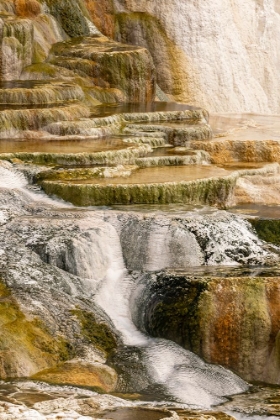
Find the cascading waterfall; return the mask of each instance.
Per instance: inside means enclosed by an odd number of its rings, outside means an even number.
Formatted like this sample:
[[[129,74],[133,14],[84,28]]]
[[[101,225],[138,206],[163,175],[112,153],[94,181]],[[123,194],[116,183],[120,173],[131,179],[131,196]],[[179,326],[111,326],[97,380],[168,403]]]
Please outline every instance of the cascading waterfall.
[[[198,407],[209,407],[224,401],[224,396],[241,392],[247,389],[247,384],[231,372],[221,367],[207,364],[194,354],[167,340],[150,338],[140,332],[133,323],[130,309],[131,301],[131,295],[136,285],[132,277],[128,274],[123,260],[121,244],[115,228],[111,226],[108,234],[108,229],[104,232],[98,231],[99,240],[98,246],[102,260],[106,268],[104,277],[99,277],[99,281],[95,278],[96,264],[96,258],[89,257],[96,254],[96,234],[87,237],[88,241],[75,240],[76,273],[80,276],[87,278],[87,288],[89,283],[89,277],[94,279],[92,285],[95,290],[95,301],[111,319],[115,327],[121,334],[124,344],[128,346],[139,347],[149,376],[150,384],[158,384],[164,387],[167,393],[179,402]],[[87,269],[82,261],[87,258]]]
[[[107,393],[140,393],[145,403],[94,393],[103,417],[106,400],[109,407],[148,406],[147,400],[155,399],[150,406],[163,405],[165,411],[181,408],[208,409],[221,403],[221,419],[227,409],[238,420],[259,418],[236,413],[235,399],[246,399],[250,394],[226,397],[249,390],[245,380],[277,384],[280,380],[279,344],[280,312],[278,307],[279,273],[272,265],[279,262],[279,246],[261,241],[253,232],[254,221],[215,209],[251,203],[273,204],[278,212],[280,167],[279,162],[279,117],[248,116],[213,116],[210,127],[208,111],[171,101],[180,98],[202,103],[197,92],[183,92],[181,85],[198,87],[204,95],[208,91],[199,87],[200,64],[194,69],[195,54],[188,54],[188,64],[177,47],[181,43],[170,35],[164,18],[150,8],[130,5],[116,8],[103,29],[93,22],[107,16],[103,9],[115,1],[93,2],[88,0],[56,2],[52,0],[0,0],[0,139],[0,244],[0,378],[29,378],[21,390],[41,389],[40,381],[71,385],[96,387]],[[9,420],[26,418],[55,419],[90,419],[70,412],[71,408],[100,418],[95,400],[83,402],[78,393],[71,399],[64,385],[52,401],[39,401],[32,414],[23,395],[13,398],[21,380],[0,385],[0,417]],[[171,203],[201,207],[183,214],[157,208],[156,212],[118,210],[91,206],[136,205],[167,205]],[[126,25],[131,33],[138,32],[154,40],[131,45],[121,44],[103,35],[104,29],[121,40]],[[251,265],[260,267],[267,264],[274,278],[246,277]],[[236,109],[239,100],[229,108],[227,96],[221,91],[222,99],[212,94],[212,109]],[[238,82],[243,106],[256,102],[257,95],[247,101]],[[196,276],[206,265],[214,277]],[[258,111],[267,112],[269,90]],[[275,90],[271,89],[271,110],[276,109]],[[55,195],[75,205],[49,198],[41,189],[51,195]],[[245,278],[230,278],[228,273],[238,272]],[[172,419],[186,418],[174,411]],[[187,43],[196,31],[193,25]],[[11,386],[10,396],[2,390]],[[165,296],[176,300],[166,304]],[[224,132],[232,118],[231,129]],[[242,379],[222,366],[240,374]],[[280,220],[273,220],[273,230]],[[187,77],[181,69],[188,68]]]
[[[12,189],[16,188],[20,189],[25,187],[29,184],[24,176],[24,175],[19,172],[12,171],[9,169],[2,166],[0,166],[0,188],[5,188]]]
[[[15,189],[19,191],[24,197],[26,202],[41,202],[47,205],[58,207],[66,208],[73,207],[72,205],[61,200],[54,200],[48,196],[44,192],[28,189],[28,182],[27,178],[23,174],[23,173],[17,170],[14,170],[11,164],[4,161],[0,163],[0,189],[6,189],[11,190]]]
[[[179,402],[196,407],[209,407],[224,401],[224,396],[244,391],[248,388],[246,383],[231,372],[219,366],[210,365],[202,361],[199,357],[170,341],[163,339],[153,339],[140,332],[133,322],[130,308],[133,303],[131,299],[134,290],[137,286],[137,282],[133,276],[129,275],[124,262],[122,248],[119,235],[114,226],[108,223],[97,228],[91,228],[91,218],[79,224],[84,233],[73,238],[71,256],[65,260],[66,270],[79,276],[84,284],[85,291],[90,294],[98,305],[112,321],[116,330],[120,333],[125,346],[138,347],[141,352],[143,360],[147,370],[150,384],[160,384],[172,398]],[[0,187],[20,190],[30,198],[30,193],[35,200],[37,193],[31,193],[26,189],[27,183],[25,179],[21,174],[10,169],[8,164],[6,168],[0,166]],[[158,254],[153,254],[154,262],[148,265],[154,269],[158,268],[159,262]],[[96,217],[103,218],[104,212],[98,212],[92,216],[95,222]],[[58,205],[58,203],[48,199],[49,203]],[[160,234],[157,239],[161,241],[164,235]]]

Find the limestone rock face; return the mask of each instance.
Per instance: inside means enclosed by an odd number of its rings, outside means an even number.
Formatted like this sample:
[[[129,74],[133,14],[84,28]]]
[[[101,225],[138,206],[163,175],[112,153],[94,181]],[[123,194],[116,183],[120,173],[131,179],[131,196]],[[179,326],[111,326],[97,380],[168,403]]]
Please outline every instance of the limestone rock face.
[[[0,75],[2,80],[6,80],[19,79],[23,67],[31,64],[32,58],[33,28],[31,22],[27,19],[8,18],[2,19],[0,17]]]
[[[207,108],[211,111],[252,111],[277,114],[280,110],[280,103],[277,86],[279,86],[280,76],[278,71],[280,60],[280,55],[278,47],[280,39],[280,19],[278,2],[271,0],[262,1],[222,0],[192,0],[185,2],[178,0],[149,1],[141,0],[114,0],[116,25],[115,36],[118,40],[139,44],[154,50],[154,59],[158,72],[158,81],[160,86],[178,99]],[[101,29],[106,30],[105,24]]]
[[[105,37],[100,36],[98,37],[86,37],[68,42],[58,43],[51,49],[50,61],[57,66],[75,70],[78,74],[90,76],[96,86],[108,88],[119,88],[126,93],[128,102],[148,102],[153,100],[155,92],[154,77],[154,68],[148,51],[143,48],[136,47],[132,47],[112,41]]]
[[[178,100],[205,107],[211,111],[280,113],[280,101],[278,95],[280,54],[278,48],[280,37],[280,20],[279,7],[274,0],[259,1],[250,0],[245,3],[240,0],[190,1],[169,0],[148,2],[143,0],[107,0],[102,2],[85,0],[65,0],[59,3],[49,0],[42,5],[35,0],[19,0],[15,2],[7,1],[0,4],[2,12],[0,24],[1,52],[1,77],[7,80],[17,79],[26,65],[44,61],[52,44],[70,37],[91,35],[97,33],[95,26],[104,34],[119,41],[147,48],[151,53],[157,72],[157,81],[160,88],[165,92]],[[7,66],[6,62],[10,63],[13,56],[12,66]]]

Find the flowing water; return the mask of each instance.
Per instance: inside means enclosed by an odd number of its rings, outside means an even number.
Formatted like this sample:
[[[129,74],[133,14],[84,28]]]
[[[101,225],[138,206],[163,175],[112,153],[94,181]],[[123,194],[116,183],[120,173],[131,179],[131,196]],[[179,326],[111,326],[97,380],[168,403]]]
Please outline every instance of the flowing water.
[[[207,408],[226,401],[225,396],[245,391],[249,387],[246,383],[231,372],[219,366],[211,365],[204,362],[199,357],[168,340],[151,338],[139,331],[133,322],[131,309],[134,305],[133,300],[138,280],[129,274],[122,254],[128,252],[122,247],[127,241],[123,236],[122,241],[114,224],[108,224],[105,228],[100,225],[97,236],[90,229],[85,240],[78,237],[74,240],[74,260],[68,264],[74,264],[75,273],[83,279],[86,289],[90,288],[97,304],[109,317],[120,334],[127,349],[133,349],[137,347],[141,354],[141,358],[144,364],[149,383],[163,389],[163,394],[179,404],[194,408]],[[151,239],[153,244],[151,248],[143,242],[143,247],[147,246],[146,252],[149,256],[149,262],[142,267],[147,270],[157,270],[163,268],[162,261],[169,265],[173,257],[164,254],[168,236],[172,234],[172,241],[174,236],[169,229],[166,215],[186,214],[186,206],[182,211],[176,207],[170,210],[167,205],[167,214],[163,207],[159,213],[160,223],[155,220],[155,229],[149,223],[149,229],[152,234]],[[0,169],[0,187],[19,190],[29,200],[41,201],[58,209],[61,204],[48,198],[42,194],[31,192],[27,189],[27,181],[21,173],[4,164]],[[213,214],[217,211],[203,207],[199,209],[189,207],[189,219],[193,221],[193,216],[204,218]],[[123,419],[128,415],[133,415],[137,420],[142,418],[138,411],[132,414],[124,410],[116,412],[112,418]],[[114,211],[92,212],[91,217],[95,220],[106,213],[109,221],[110,215],[114,218]],[[34,397],[36,401],[48,400],[49,396],[43,397],[39,390],[39,395]],[[184,242],[190,240],[178,232],[177,239]],[[249,415],[243,419],[258,420],[255,415]],[[25,401],[29,398],[26,393],[18,397]],[[136,249],[140,242],[133,251],[140,257],[142,251]],[[159,418],[156,413],[147,414],[153,419]],[[258,268],[251,269],[251,275],[257,274]],[[180,269],[180,264],[174,260],[174,267]],[[147,210],[149,214],[154,207],[148,205]],[[133,225],[133,232],[137,233],[137,225]],[[143,226],[139,225],[139,233],[143,231]],[[232,235],[232,229],[227,221],[227,225]],[[248,233],[245,228],[244,235],[248,238]],[[206,268],[206,275],[208,275],[210,268]],[[226,269],[221,267],[221,272],[225,273]],[[197,268],[196,272],[200,272],[204,269]],[[91,226],[90,220],[85,226]],[[231,244],[230,234],[227,239]],[[68,208],[64,203],[61,207]],[[157,248],[160,254],[154,252]],[[221,232],[225,228],[221,225]],[[221,245],[217,249],[219,254]],[[140,207],[135,207],[138,212]],[[127,235],[131,235],[128,230]]]
[[[231,372],[221,367],[207,364],[194,354],[167,340],[159,339],[152,339],[139,331],[133,322],[130,307],[133,303],[131,296],[136,286],[135,280],[127,271],[123,258],[123,252],[119,235],[113,225],[109,224],[104,231],[101,225],[97,237],[94,231],[89,231],[86,240],[77,238],[74,242],[74,260],[68,264],[74,265],[76,274],[85,280],[85,288],[90,287],[95,295],[94,300],[105,312],[121,335],[125,346],[139,347],[148,374],[150,383],[162,386],[167,394],[177,401],[196,407],[209,407],[224,401],[224,396],[243,391],[247,389],[247,384]],[[5,168],[1,168],[1,186],[10,189],[17,188],[28,194],[26,190],[26,182],[22,175]],[[99,259],[99,269],[95,262]],[[152,264],[156,270],[156,260]],[[163,237],[159,236],[157,240],[161,241]]]
[[[171,270],[204,277],[209,276],[278,276],[279,247],[260,241],[246,218],[210,207],[238,204],[233,212],[278,219],[279,185],[279,164],[263,167],[266,162],[279,162],[280,125],[278,116],[244,115],[215,115],[210,118],[216,143],[211,143],[212,134],[207,112],[198,108],[172,102],[153,102],[155,94],[166,96],[155,89],[154,66],[144,48],[117,43],[105,37],[90,23],[84,36],[66,40],[61,25],[71,32],[72,16],[67,22],[67,13],[50,1],[50,9],[57,10],[60,22],[53,17],[53,29],[48,23],[44,30],[40,29],[40,18],[17,18],[10,2],[0,1],[11,17],[3,16],[1,78],[48,77],[48,81],[0,81],[0,138],[0,152],[15,165],[0,161],[0,182],[1,196],[0,223],[2,246],[0,252],[3,269],[9,271],[6,281],[31,309],[32,316],[38,314],[48,327],[69,339],[69,320],[72,340],[82,346],[77,337],[70,307],[77,309],[77,302],[94,311],[118,337],[118,349],[108,359],[119,375],[118,392],[139,393],[141,398],[157,399],[156,410],[150,410],[139,402],[128,402],[115,396],[99,395],[93,391],[66,386],[56,387],[32,381],[18,381],[0,384],[0,418],[4,420],[41,419],[89,420],[95,417],[117,420],[179,418],[170,408],[194,409],[209,409],[218,404],[227,404],[220,409],[231,413],[239,420],[259,420],[259,411],[242,409],[242,401],[249,399],[251,389],[245,381],[225,368],[204,362],[200,357],[167,339],[150,337],[141,324],[143,296],[149,282],[154,282],[155,272]],[[131,211],[112,208],[77,208],[67,203],[50,198],[28,183],[23,173],[51,194],[55,194],[78,205],[187,202],[203,205],[193,206],[131,207]],[[130,103],[92,106],[101,102],[126,101]],[[77,354],[87,361],[87,353],[79,348]],[[54,81],[51,77],[63,77],[70,82]],[[274,411],[265,410],[275,420],[276,407]],[[35,74],[30,65],[36,56]],[[232,395],[244,393],[240,401]],[[40,165],[60,165],[60,169]],[[45,41],[55,35],[48,47]],[[218,143],[220,136],[224,141],[223,148]],[[38,48],[41,44],[47,49],[41,52]],[[263,206],[267,201],[274,206]],[[62,315],[62,304],[67,308]]]
[[[92,299],[101,312],[109,319],[122,341],[123,351],[114,359],[116,364],[124,363],[129,376],[123,390],[147,393],[188,408],[207,409],[227,401],[227,396],[248,391],[248,384],[236,375],[223,367],[206,363],[195,354],[166,339],[150,337],[136,326],[142,307],[137,311],[137,300],[144,286],[142,273],[168,269],[186,270],[188,266],[192,274],[207,275],[214,272],[217,276],[236,274],[233,269],[224,267],[218,270],[194,268],[205,264],[214,265],[258,264],[276,256],[273,252],[265,249],[243,219],[205,207],[195,208],[183,206],[183,210],[173,209],[168,213],[162,207],[155,216],[149,207],[142,212],[132,212],[109,210],[91,212],[87,219],[77,222],[83,234],[73,234],[63,269],[79,277],[85,297]],[[115,152],[135,145],[122,136],[92,140],[81,137],[111,124],[126,125],[125,133],[143,131],[143,136],[160,135],[160,146],[172,140],[178,147],[164,147],[151,154],[151,148],[146,147],[146,158],[191,157],[196,154],[185,146],[192,139],[209,139],[211,131],[206,122],[206,116],[185,104],[163,103],[148,105],[100,106],[90,110],[92,116],[109,118],[77,120],[90,114],[86,108],[77,108],[77,118],[72,114],[73,123],[60,123],[61,113],[49,116],[48,131],[56,136],[52,140],[4,140],[0,142],[0,153],[35,153],[67,154]],[[218,177],[225,179],[240,169],[260,169],[266,162],[233,163],[219,166],[206,164],[178,165],[179,160],[175,166],[140,167],[130,172],[128,177],[93,178],[64,180],[63,184],[89,184],[107,186],[135,184],[176,183]],[[11,106],[5,117],[9,122],[9,114],[14,115],[16,124],[11,129],[30,129],[38,127],[36,117],[26,109],[39,110],[49,106],[46,98],[58,97],[58,106],[83,99],[83,92],[69,84],[52,86],[39,82],[7,82],[0,85],[2,97],[9,93]],[[260,117],[238,116],[213,116],[214,135],[247,140],[256,134],[259,139],[279,139],[280,125],[272,116],[269,121]],[[44,226],[44,207],[58,212],[76,208],[31,190],[24,176],[7,164],[1,164],[0,169],[0,189],[17,190],[26,202],[38,207],[42,226]],[[0,389],[3,401],[23,403],[31,407],[52,402],[54,397],[51,392],[45,394],[27,389],[20,391],[16,388],[6,389],[5,385]],[[126,406],[111,413],[102,413],[101,418],[108,416],[116,420],[148,418],[155,420],[162,418],[163,412],[144,412],[142,408],[132,411]],[[60,267],[61,256],[56,244],[61,242],[59,228],[48,242],[48,255],[41,255],[50,264]],[[244,266],[242,275],[278,275],[277,267],[268,271]],[[25,100],[25,89],[30,89],[37,107]],[[136,357],[136,370],[130,374],[129,357]],[[198,239],[201,235],[209,240],[203,251]],[[7,223],[9,215],[4,210],[1,214],[1,224]],[[244,254],[238,252],[238,243],[244,244]],[[209,159],[205,153],[201,158],[201,163],[207,163]],[[77,138],[58,138],[65,133]],[[26,113],[27,123],[22,126],[21,119]],[[19,222],[18,231],[25,235],[24,230]],[[183,112],[194,111],[194,117]],[[205,133],[199,129],[205,123]],[[23,113],[15,111],[19,105]],[[123,116],[110,117],[116,113]],[[173,135],[178,135],[178,139],[172,139]]]

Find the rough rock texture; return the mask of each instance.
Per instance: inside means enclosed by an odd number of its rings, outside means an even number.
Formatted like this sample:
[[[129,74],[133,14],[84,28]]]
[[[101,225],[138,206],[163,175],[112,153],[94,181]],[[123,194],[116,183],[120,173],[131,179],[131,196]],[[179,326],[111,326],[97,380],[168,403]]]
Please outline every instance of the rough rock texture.
[[[223,265],[258,265],[274,263],[274,256],[252,231],[248,222],[234,215],[221,211],[207,214],[192,212],[182,216],[145,214],[128,212],[112,214],[109,220],[114,226],[118,226],[124,259],[128,269],[132,271],[155,271],[167,268],[182,269],[204,265],[212,266]]]
[[[197,353],[207,361],[213,363],[221,364],[231,369],[248,381],[265,381],[271,383],[280,383],[279,346],[280,315],[278,303],[280,290],[280,277],[258,278],[238,277],[202,278],[166,273],[157,276],[157,281],[152,284],[144,317],[147,330],[151,334],[170,339]]]
[[[43,369],[52,368],[60,361],[84,357],[85,363],[89,362],[87,353],[99,351],[106,355],[116,347],[115,330],[108,318],[118,316],[118,298],[125,307],[126,303],[113,291],[115,307],[108,303],[105,295],[97,304],[111,314],[106,316],[98,310],[93,300],[99,286],[111,281],[112,261],[115,252],[120,272],[120,283],[129,295],[129,287],[133,287],[133,280],[126,282],[125,266],[130,270],[155,270],[169,267],[201,265],[205,262],[215,265],[221,263],[257,263],[274,262],[277,256],[265,248],[264,244],[250,231],[250,224],[237,217],[221,211],[208,216],[193,215],[180,217],[154,216],[147,217],[140,214],[117,212],[95,211],[86,212],[71,208],[54,209],[46,197],[34,194],[25,188],[26,182],[20,173],[12,171],[12,165],[1,163],[1,187],[0,206],[0,240],[2,244],[0,259],[3,282],[12,293],[11,299],[3,285],[3,305],[2,320],[6,333],[1,336],[1,347],[5,356],[8,346],[15,349],[8,359],[3,359],[2,377],[15,376],[30,376]],[[32,341],[34,334],[39,335],[35,347]],[[48,357],[42,358],[42,351],[47,352]],[[22,324],[26,333],[12,333],[23,330]],[[17,187],[17,190],[10,190],[6,187]],[[39,324],[34,323],[36,319],[40,320]],[[121,310],[121,319],[125,316]]]
[[[69,106],[37,109],[25,109],[23,108],[0,111],[0,120],[1,124],[0,129],[0,137],[10,137],[21,131],[28,130],[37,130],[53,122],[67,120],[76,120],[76,119],[89,116],[89,109],[81,104],[70,104]]]
[[[47,0],[46,2],[48,6],[50,11],[53,15],[58,21],[60,25],[67,34],[71,37],[85,36],[90,34],[89,26],[87,20],[86,11],[83,0],[60,0],[59,2],[52,0]]]
[[[34,379],[48,382],[54,384],[70,384],[80,386],[93,387],[99,391],[111,392],[115,390],[117,382],[117,373],[110,367],[100,363],[87,363],[74,360],[70,362],[67,362],[55,368],[40,372],[33,377]]]
[[[127,45],[114,42],[105,37],[86,37],[69,42],[59,43],[54,46],[51,52],[50,61],[55,65],[73,70],[82,75],[86,75],[91,78],[95,85],[104,88],[120,88],[127,96],[127,102],[149,102],[153,100],[155,94],[154,67],[148,51],[143,48],[137,47],[131,47]]]
[[[79,206],[123,204],[125,205],[134,204],[163,204],[176,203],[216,205],[223,209],[232,193],[235,182],[235,178],[220,178],[216,177],[194,181],[168,182],[129,184],[121,179],[119,183],[112,183],[103,184],[99,181],[93,180],[89,180],[85,182],[76,180],[72,182],[62,181],[43,181],[41,185],[45,192],[50,195],[54,195]]]
[[[88,10],[93,21],[102,33],[106,33],[110,38],[113,38],[114,32],[114,9],[113,0],[103,0],[102,2],[98,0],[85,0],[85,3]]]
[[[31,30],[34,34],[33,56],[32,63],[41,62],[46,58],[51,44],[68,37],[85,36],[98,33],[95,24],[103,33],[120,41],[145,47],[151,52],[157,71],[157,80],[161,89],[177,99],[205,107],[212,111],[250,111],[266,113],[277,113],[280,109],[280,103],[277,93],[280,78],[278,70],[280,59],[277,46],[280,40],[280,23],[279,6],[272,0],[261,1],[251,0],[245,3],[240,0],[231,1],[216,0],[180,2],[176,0],[160,2],[156,1],[150,2],[129,0],[83,1],[64,0],[59,2],[48,0],[43,6],[36,0],[18,0],[14,3],[7,1],[0,4],[4,13],[0,21],[9,20],[9,25],[26,25],[24,19],[29,18],[33,23]],[[30,58],[26,52],[33,51],[16,35],[11,32],[5,41],[4,62],[12,54],[16,60],[5,79],[17,77]],[[14,13],[22,19],[19,23],[17,19],[10,19]],[[48,40],[47,27],[51,36]]]
[[[91,20],[91,16],[83,0],[65,0],[58,2],[50,0],[40,3],[35,0],[19,0],[12,2],[1,3],[2,13],[0,17],[0,70],[1,80],[36,79],[53,78],[51,77],[74,79],[78,83],[92,87],[92,90],[87,89],[87,101],[94,106],[99,99],[107,101],[148,102],[153,101],[155,94],[155,85],[154,66],[148,51],[141,47],[121,44],[102,36]],[[64,43],[70,38],[79,38],[71,43]],[[44,61],[53,61],[56,66],[51,66]],[[51,47],[56,44],[52,51],[52,56],[48,57]],[[90,10],[94,14],[94,4]]]
[[[40,3],[36,0],[16,0],[14,1],[15,7],[15,11],[18,16],[27,17],[34,17],[40,14],[42,10]]]
[[[278,420],[280,415],[280,392],[279,387],[271,386],[268,387],[262,386],[258,387],[255,387],[253,393],[252,391],[244,394],[233,396],[230,401],[229,401],[223,405],[223,409],[230,410],[237,419],[241,418],[241,419],[250,417],[255,414],[254,419],[262,418],[262,415],[266,414],[271,420]]]
[[[262,239],[266,241],[274,244],[279,246],[280,244],[280,221],[279,219],[275,219],[269,220],[261,218],[252,218],[250,221],[254,227],[257,232],[258,236]]]
[[[27,377],[46,369],[53,369],[57,379],[61,375],[61,382],[65,382],[67,377],[73,377],[73,383],[84,386],[86,373],[90,373],[92,386],[96,386],[106,391],[113,390],[116,380],[116,375],[113,370],[103,366],[107,355],[117,344],[116,337],[99,313],[95,312],[90,298],[84,294],[83,287],[77,277],[63,271],[63,261],[56,261],[59,268],[53,267],[42,261],[32,249],[39,238],[35,233],[32,240],[28,245],[26,241],[26,225],[22,232],[21,240],[16,232],[18,228],[13,225],[12,219],[16,214],[15,222],[30,213],[28,194],[23,196],[19,191],[14,194],[5,189],[1,193],[1,210],[0,231],[1,243],[0,268],[2,278],[0,284],[0,320],[1,328],[0,351],[0,378]],[[75,370],[75,366],[83,364],[80,377]],[[73,361],[63,369],[59,363],[69,360]],[[12,198],[14,202],[11,208],[8,203]],[[8,234],[6,229],[12,228]],[[47,377],[45,372],[41,377]],[[36,247],[40,248],[40,242]]]
[[[159,85],[169,93],[175,94],[178,99],[205,107],[212,111],[252,111],[268,113],[277,113],[280,109],[280,103],[277,86],[279,85],[280,77],[278,70],[280,59],[278,47],[280,39],[280,19],[278,2],[271,0],[262,1],[250,0],[244,2],[240,0],[191,1],[184,2],[177,0],[152,1],[138,0],[114,0],[116,20],[116,38],[153,48],[154,36],[159,43],[155,53],[159,76]],[[172,61],[167,52],[171,45],[173,50]],[[166,84],[161,86],[163,67]],[[106,26],[102,24],[102,29],[106,31]],[[156,31],[155,26],[162,29]]]
[[[124,204],[158,204],[181,203],[197,205],[202,204],[219,207],[223,209],[241,203],[263,203],[276,204],[280,202],[279,193],[279,163],[266,165],[262,168],[219,173],[219,167],[213,167],[213,172],[206,170],[202,167],[201,172],[196,173],[197,179],[192,178],[189,170],[179,166],[172,171],[168,166],[162,169],[156,168],[154,174],[152,167],[145,166],[145,158],[142,158],[143,167],[134,172],[135,176],[127,179],[122,176],[113,180],[103,179],[97,179],[89,175],[87,179],[81,179],[78,174],[71,178],[43,180],[40,184],[46,193],[50,195],[55,195],[78,206]],[[34,160],[27,155],[15,154],[18,158]],[[164,175],[169,176],[174,180],[170,182]],[[38,156],[44,163],[44,155]],[[157,177],[153,183],[149,180]],[[134,163],[139,161],[135,159]]]
[[[35,0],[18,0],[14,1],[3,1],[0,5],[0,11],[2,11],[0,22],[0,72],[2,80],[8,80],[19,79],[24,68],[30,64],[44,61],[47,57],[52,44],[67,39],[68,37],[59,24],[51,14],[45,12],[41,4]]]
[[[158,420],[235,420],[235,418],[221,411],[191,410],[178,409],[175,404],[170,403],[168,408],[162,407],[162,405],[157,406],[155,402],[150,403],[123,399],[121,397],[130,397],[134,400],[139,395],[120,395],[120,397],[109,395],[101,395],[84,388],[53,386],[37,382],[26,381],[16,382],[1,386],[1,390],[5,395],[5,401],[0,401],[0,412],[1,420],[21,420],[25,419],[48,420],[80,420],[111,419],[113,415],[117,415],[121,418],[146,418]]]
[[[29,19],[7,18],[0,18],[0,74],[1,80],[6,80],[19,79],[23,68],[32,63],[32,51],[34,34],[32,24]]]
[[[265,176],[259,176],[253,177],[249,176],[245,176],[241,178],[237,181],[233,199],[233,202],[239,204],[250,203],[270,205],[276,204],[277,206],[280,201],[280,191],[279,182],[280,178],[279,174],[272,174],[272,173]]]
[[[115,36],[117,40],[125,40],[127,43],[144,45],[150,51],[157,71],[157,83],[163,91],[179,98],[183,91],[188,92],[186,98],[189,97],[188,102],[190,99],[189,85],[179,76],[178,71],[182,65],[179,58],[181,53],[178,48],[172,40],[168,38],[164,28],[157,18],[146,13],[119,13],[115,15],[116,26],[115,30],[116,34]]]
[[[210,142],[200,142],[202,141],[192,142],[192,148],[199,150],[205,150],[210,154],[212,163],[217,163],[222,164],[230,162],[236,162],[240,161],[247,162],[280,162],[280,142],[275,140],[231,140],[220,138],[222,139],[214,139]]]

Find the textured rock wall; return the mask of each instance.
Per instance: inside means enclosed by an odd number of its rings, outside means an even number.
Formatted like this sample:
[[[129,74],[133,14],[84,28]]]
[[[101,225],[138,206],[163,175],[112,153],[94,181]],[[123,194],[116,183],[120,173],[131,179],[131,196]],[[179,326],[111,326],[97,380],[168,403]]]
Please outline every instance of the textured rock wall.
[[[31,64],[32,60],[32,50],[34,35],[32,24],[28,19],[12,19],[14,20],[6,19],[0,19],[0,71],[1,79],[8,80],[15,79],[19,79],[23,67]]]
[[[39,62],[44,60],[52,43],[65,39],[66,35],[72,36],[87,35],[92,32],[94,26],[90,22],[90,17],[102,33],[119,41],[145,46],[151,52],[157,71],[157,80],[161,89],[178,100],[205,107],[211,111],[245,111],[267,113],[280,113],[280,100],[278,95],[280,54],[278,47],[280,40],[280,14],[278,2],[273,0],[249,0],[245,3],[240,0],[190,1],[169,0],[148,2],[144,0],[108,0],[100,2],[96,0],[64,0],[58,3],[51,0],[41,1],[41,6],[37,0],[19,0],[13,1],[0,1],[0,8],[7,13],[16,13],[18,16],[32,18],[34,22],[34,43],[33,62]],[[10,50],[13,56],[18,57],[18,37],[7,38],[11,44],[2,57],[2,68]],[[23,44],[24,63],[20,56],[17,60],[17,69],[4,78],[11,79],[16,77],[26,63],[26,48]],[[57,19],[52,21],[49,15],[39,14],[47,10]]]
[[[143,45],[151,49],[158,72],[158,81],[160,86],[178,99],[205,107],[211,111],[250,111],[266,113],[280,113],[280,100],[278,95],[280,54],[278,47],[280,40],[280,18],[278,1],[270,0],[249,0],[245,2],[241,0],[191,0],[183,2],[179,0],[157,0],[153,1],[139,0],[114,0],[114,8],[110,11],[115,14],[115,37],[124,41]],[[96,17],[95,23],[100,25],[102,30],[112,33],[112,28],[100,23]],[[110,15],[109,2],[107,2],[106,16]]]
[[[112,38],[114,37],[114,9],[113,0],[84,0],[86,6],[93,21],[101,32]]]
[[[68,38],[62,28],[52,15],[48,13],[45,14],[41,5],[35,0],[18,0],[14,2],[10,1],[4,1],[0,3],[0,12],[2,12],[0,19],[0,74],[1,80],[15,80],[19,79],[24,68],[32,64],[44,61],[47,57],[52,44],[64,40]]]
[[[192,278],[182,275],[167,275],[158,275],[157,281],[152,286],[145,313],[145,324],[148,332],[156,336],[167,338],[176,342],[199,355],[208,362],[222,365],[232,370],[245,379],[251,381],[261,381],[280,384],[279,341],[280,315],[278,302],[280,288],[279,277],[272,278],[250,278],[246,277],[232,278]]]
[[[106,20],[106,3],[102,7],[99,3],[80,0],[64,0],[59,2],[51,0],[20,0],[8,1],[0,0],[0,76],[2,80],[37,79],[56,77],[84,78],[83,84],[93,85],[100,90],[87,91],[88,101],[92,104],[92,96],[96,99],[103,99],[115,102],[116,100],[131,102],[152,102],[155,96],[155,88],[154,65],[148,51],[140,46],[133,47],[115,42],[102,35],[91,20],[91,16],[96,16],[97,21]],[[64,43],[70,38],[77,39],[71,43]],[[107,27],[111,27],[109,18],[113,16],[109,14]],[[51,46],[61,43],[59,47]],[[49,66],[50,62],[56,66]]]

